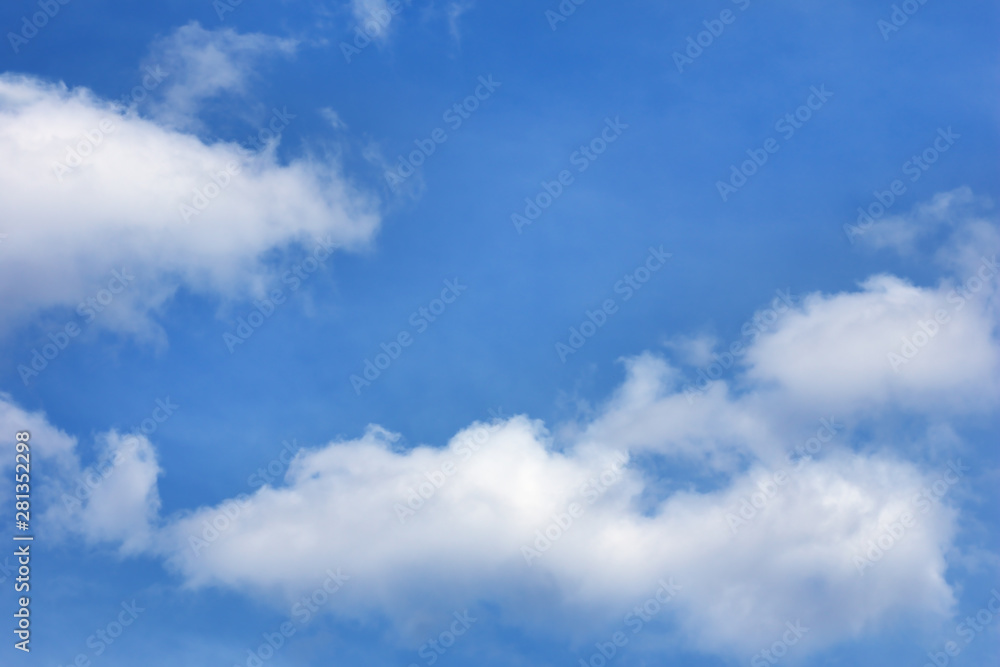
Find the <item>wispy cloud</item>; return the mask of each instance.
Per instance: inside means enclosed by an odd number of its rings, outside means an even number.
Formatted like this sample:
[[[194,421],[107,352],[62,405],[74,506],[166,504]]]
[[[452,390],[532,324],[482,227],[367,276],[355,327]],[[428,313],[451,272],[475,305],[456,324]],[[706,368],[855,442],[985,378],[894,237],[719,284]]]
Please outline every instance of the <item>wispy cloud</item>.
[[[458,43],[461,43],[462,37],[460,22],[461,17],[475,6],[474,0],[460,0],[449,4],[447,11],[447,16],[450,36]]]
[[[290,57],[296,53],[297,45],[296,40],[279,38],[259,33],[240,34],[232,29],[207,30],[194,21],[153,43],[149,60],[169,72],[169,78],[149,105],[152,115],[163,124],[182,129],[201,128],[197,115],[205,102],[219,96],[245,96],[248,92],[248,85],[261,61],[274,56]]]

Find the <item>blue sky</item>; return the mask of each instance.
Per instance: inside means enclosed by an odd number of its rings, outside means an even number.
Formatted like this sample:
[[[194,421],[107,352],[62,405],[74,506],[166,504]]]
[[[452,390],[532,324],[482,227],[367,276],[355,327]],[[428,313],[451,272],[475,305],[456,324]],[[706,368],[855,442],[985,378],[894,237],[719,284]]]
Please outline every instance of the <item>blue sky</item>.
[[[11,664],[141,664],[242,665],[286,621],[295,630],[263,665],[389,664],[498,665],[577,665],[624,632],[609,665],[926,664],[941,652],[951,664],[984,665],[998,647],[996,615],[968,640],[956,628],[1000,587],[996,508],[999,351],[995,255],[998,248],[997,5],[985,2],[807,3],[720,0],[701,4],[354,0],[341,2],[212,4],[16,3],[0,10],[6,38],[0,54],[0,416],[4,477],[13,472],[13,433],[31,429],[35,460],[32,656],[5,645]],[[291,610],[330,579],[327,570],[350,577],[304,622]],[[134,600],[143,610],[112,645],[87,640]],[[626,614],[659,594],[663,580],[680,588],[635,634]],[[441,654],[425,648],[465,611],[477,619]],[[798,621],[810,628],[780,656],[762,657]],[[111,471],[78,502],[67,503],[93,465]],[[903,531],[877,561],[864,552],[888,530]],[[191,546],[214,519],[227,526],[216,538]],[[559,537],[542,551],[534,543],[555,520]],[[758,492],[762,504],[739,524],[741,504]],[[421,163],[404,180],[393,176],[401,161]],[[5,609],[17,604],[3,570]],[[12,501],[0,513],[13,527]]]

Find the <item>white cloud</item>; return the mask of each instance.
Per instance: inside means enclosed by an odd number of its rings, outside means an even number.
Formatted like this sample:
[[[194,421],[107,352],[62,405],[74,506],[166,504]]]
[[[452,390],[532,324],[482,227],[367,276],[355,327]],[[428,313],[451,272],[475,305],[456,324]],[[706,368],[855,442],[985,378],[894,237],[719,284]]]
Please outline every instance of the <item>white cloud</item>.
[[[348,618],[390,617],[404,637],[420,639],[427,620],[486,601],[497,605],[505,623],[576,639],[589,637],[613,625],[662,578],[672,578],[683,587],[660,629],[705,652],[745,656],[779,633],[787,620],[799,620],[811,630],[805,652],[866,633],[890,619],[913,615],[948,616],[954,600],[945,575],[957,517],[946,497],[921,512],[915,499],[941,475],[904,462],[890,451],[861,455],[844,446],[849,434],[833,420],[825,448],[812,460],[793,460],[784,455],[815,432],[815,425],[788,437],[783,413],[765,396],[735,398],[716,388],[691,407],[678,389],[679,373],[657,357],[646,355],[628,361],[628,378],[598,417],[559,450],[542,425],[522,417],[468,427],[442,449],[421,447],[402,453],[394,447],[395,436],[375,426],[362,438],[301,452],[290,465],[283,484],[261,488],[251,496],[171,517],[158,530],[155,456],[145,438],[134,439],[139,455],[119,465],[84,504],[61,518],[90,542],[120,543],[125,554],[144,550],[163,555],[189,586],[218,585],[288,600],[314,589],[316,573],[341,567],[352,579],[328,609]],[[750,467],[724,466],[726,483],[712,490],[679,490],[645,508],[639,499],[657,482],[628,458],[651,453],[699,459],[716,449],[747,458]],[[862,575],[856,561],[907,511],[918,519]],[[101,437],[108,460],[128,441],[113,433]],[[761,489],[769,498],[749,516],[739,512]],[[550,532],[551,544],[539,542],[539,533]],[[774,484],[776,469],[788,474]]]
[[[155,481],[160,470],[147,441],[135,462],[71,517],[88,541],[122,543],[123,551],[157,554],[191,587],[217,585],[285,601],[315,589],[318,574],[339,567],[352,578],[327,608],[351,619],[388,618],[404,637],[422,641],[429,619],[484,602],[499,610],[501,621],[529,633],[582,640],[620,624],[622,615],[649,595],[661,578],[672,578],[683,587],[655,635],[710,653],[744,657],[771,643],[791,620],[810,627],[803,653],[863,635],[900,619],[947,618],[955,601],[946,576],[950,558],[963,556],[954,544],[959,519],[954,494],[923,503],[949,472],[904,461],[912,442],[871,442],[852,428],[860,420],[891,422],[899,413],[935,415],[929,444],[937,457],[962,445],[947,421],[973,413],[990,414],[997,409],[1000,356],[994,275],[984,276],[974,290],[974,267],[963,260],[961,274],[925,288],[888,275],[873,276],[851,293],[807,295],[770,330],[750,344],[744,370],[730,382],[715,382],[692,403],[684,393],[682,372],[651,353],[625,360],[626,379],[592,420],[560,428],[554,439],[541,423],[519,416],[490,425],[474,424],[440,448],[422,447],[400,453],[393,434],[374,426],[362,437],[298,453],[281,484],[261,488],[248,497],[160,519]],[[651,458],[683,463],[714,480],[711,485],[664,487],[640,462]],[[894,367],[889,355],[943,309],[949,316],[905,364]],[[905,523],[874,561],[859,567],[871,546]],[[788,455],[814,435],[818,446],[811,460]],[[742,523],[733,520],[757,494],[764,499]],[[113,433],[105,437],[108,457],[121,448],[122,439]],[[72,441],[63,436],[58,452],[72,458]],[[8,404],[5,414],[27,418]]]
[[[878,412],[896,405],[929,411],[978,410],[995,404],[1000,396],[1000,357],[996,342],[998,333],[1000,228],[989,200],[975,196],[969,188],[961,187],[915,206],[911,212],[876,222],[858,237],[871,246],[890,249],[913,261],[943,269],[945,276],[932,286],[920,286],[890,275],[875,275],[862,283],[858,292],[808,295],[800,308],[780,319],[773,329],[763,334],[743,359],[750,379],[782,388],[790,404],[823,406],[827,410]]]
[[[100,449],[96,463],[85,470],[81,468],[76,439],[51,425],[46,415],[40,412],[29,413],[14,403],[9,395],[0,393],[0,430],[11,435],[0,443],[0,470],[3,474],[0,491],[7,495],[13,491],[11,470],[15,461],[14,433],[25,431],[29,433],[29,461],[34,464],[31,474],[35,515],[44,517],[35,523],[51,534],[60,532],[81,535],[90,543],[107,542],[118,544],[122,553],[133,554],[149,548],[160,506],[156,483],[160,472],[152,444],[142,435],[122,436],[113,431],[99,436]]]
[[[102,447],[97,464],[86,472],[95,475],[107,474],[88,483],[82,471],[66,478],[60,495],[61,511],[55,506],[49,516],[53,521],[63,522],[64,530],[81,534],[90,543],[108,542],[119,543],[122,554],[135,554],[149,548],[160,508],[157,480],[161,472],[154,448],[144,435],[123,436],[113,431],[101,436]],[[76,494],[74,483],[78,487],[82,482],[88,490],[82,501]]]
[[[997,307],[995,271],[976,293],[948,280],[937,288],[921,288],[891,276],[876,276],[866,281],[859,292],[830,295],[815,294],[806,297],[801,310],[784,316],[772,331],[763,335],[746,355],[750,377],[762,383],[774,382],[786,392],[789,401],[821,406],[834,411],[857,410],[874,412],[899,405],[928,408],[944,405],[950,409],[973,408],[995,404],[1000,393],[1000,352],[996,344]],[[934,321],[937,314],[944,322]]]
[[[57,307],[73,308],[108,284],[114,270],[129,269],[136,278],[116,299],[112,312],[99,318],[98,324],[112,329],[156,335],[148,314],[157,310],[179,286],[228,298],[249,295],[266,283],[268,270],[262,258],[266,252],[296,244],[312,246],[317,238],[347,249],[361,247],[371,239],[379,224],[376,200],[349,185],[338,165],[303,157],[282,165],[270,148],[251,158],[235,143],[206,144],[198,138],[140,117],[81,88],[71,89],[29,77],[2,75],[0,79],[0,205],[6,213],[4,259],[0,266],[0,319],[10,328],[41,310]]]
[[[919,204],[906,214],[889,216],[873,223],[860,238],[867,244],[876,248],[890,248],[904,254],[914,253],[918,242],[942,226],[954,224],[957,210],[967,207],[976,200],[968,187],[938,194],[929,202]]]
[[[336,443],[298,457],[280,488],[265,487],[253,495],[227,528],[196,553],[190,537],[214,537],[205,527],[222,514],[221,508],[205,508],[174,522],[162,535],[161,548],[188,583],[279,594],[290,599],[315,587],[315,573],[339,566],[353,578],[332,608],[343,617],[390,616],[405,633],[417,619],[489,601],[500,605],[505,623],[562,635],[595,631],[611,609],[619,619],[662,578],[673,577],[683,588],[674,623],[704,651],[750,652],[794,618],[813,628],[812,649],[865,632],[887,616],[911,612],[944,616],[952,604],[943,555],[952,538],[954,515],[946,506],[937,505],[862,577],[852,559],[906,508],[929,478],[899,460],[839,453],[803,466],[756,517],[734,535],[727,518],[770,472],[760,467],[733,476],[725,488],[711,493],[676,492],[649,515],[637,511],[634,500],[645,489],[640,469],[627,469],[620,480],[600,476],[612,469],[614,441],[556,453],[540,425],[520,417],[503,423],[480,450],[465,459],[461,433],[443,450],[420,448],[407,453],[393,453],[388,435],[376,429],[358,441]],[[403,525],[394,508],[450,462],[458,468]],[[545,547],[537,538],[560,518],[565,524],[573,502],[585,510],[529,565],[521,548]],[[592,505],[587,498],[604,490]]]
[[[964,270],[975,269],[983,255],[990,256],[1000,250],[1000,229],[997,225],[992,201],[988,198],[976,196],[969,187],[963,186],[950,191],[936,194],[930,201],[919,203],[906,213],[874,220],[865,228],[858,227],[852,238],[872,248],[892,250],[908,258],[933,259],[941,266],[961,274]]]
[[[661,359],[648,354],[626,361],[627,373],[625,381],[597,417],[581,429],[577,438],[578,442],[596,445],[612,442],[631,451],[643,451],[694,462],[706,470],[732,474],[743,466],[747,458],[771,462],[781,461],[792,443],[788,440],[793,430],[780,428],[767,412],[763,411],[756,394],[748,398],[732,398],[726,383],[717,383],[703,396],[692,402],[679,390],[681,373]],[[809,419],[816,419],[820,415],[810,415]]]
[[[0,391],[0,432],[9,434],[0,439],[0,443],[6,443],[2,451],[3,461],[0,465],[7,466],[13,461],[14,455],[13,434],[22,431],[28,431],[33,439],[33,454],[37,457],[50,461],[68,460],[74,457],[77,439],[50,424],[45,414],[41,412],[28,412],[14,403],[10,395]]]
[[[166,72],[166,81],[155,89],[155,101],[149,104],[153,116],[163,124],[177,128],[192,129],[202,128],[196,115],[207,100],[223,95],[229,97],[246,94],[249,80],[263,59],[275,55],[292,56],[298,46],[295,40],[278,38],[258,33],[240,34],[231,29],[206,30],[195,21],[178,29],[168,36],[157,41],[151,47],[150,63]]]

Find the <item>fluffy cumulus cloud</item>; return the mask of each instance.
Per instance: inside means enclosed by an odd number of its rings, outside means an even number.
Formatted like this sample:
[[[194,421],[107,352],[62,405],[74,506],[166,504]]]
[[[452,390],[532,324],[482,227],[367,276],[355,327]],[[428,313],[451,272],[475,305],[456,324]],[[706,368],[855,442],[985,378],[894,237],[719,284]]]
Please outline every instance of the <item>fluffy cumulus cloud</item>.
[[[283,164],[275,155],[277,137],[253,152],[233,143],[209,143],[157,117],[148,117],[82,89],[11,74],[0,75],[0,207],[4,208],[4,260],[0,265],[0,318],[6,326],[15,325],[38,311],[55,307],[74,307],[103,290],[118,291],[111,313],[100,321],[109,328],[150,334],[150,315],[179,287],[232,298],[258,293],[268,278],[264,254],[293,245],[357,248],[370,241],[379,224],[377,201],[350,185],[337,164],[302,157]],[[239,87],[246,55],[291,48],[284,42],[224,31],[219,35],[188,25],[160,50],[173,55],[179,69],[166,73],[164,107],[185,115],[198,98]],[[295,120],[287,110],[277,109],[267,124],[276,133]],[[147,83],[162,74],[151,68]]]
[[[813,648],[862,632],[890,614],[910,610],[945,615],[952,602],[943,556],[954,532],[952,511],[938,503],[922,514],[913,502],[932,477],[897,459],[835,453],[816,461],[788,463],[784,476],[760,465],[732,476],[726,487],[710,493],[676,492],[650,512],[638,512],[635,501],[645,486],[642,473],[608,443],[555,452],[542,426],[521,417],[488,426],[481,423],[460,434],[445,448],[393,453],[387,434],[374,430],[358,441],[336,443],[298,457],[282,486],[262,489],[228,513],[224,507],[206,508],[174,522],[162,534],[161,548],[188,582],[279,592],[290,598],[316,588],[315,573],[337,566],[353,578],[337,600],[336,612],[353,617],[385,613],[404,626],[425,614],[445,615],[485,599],[500,604],[507,623],[567,633],[580,626],[593,628],[606,609],[626,610],[650,597],[660,579],[673,580],[682,590],[674,599],[673,624],[703,649],[746,652],[781,634],[786,621],[800,620],[810,629]],[[866,548],[907,511],[914,517],[891,548],[867,562]],[[551,618],[564,618],[565,625],[553,629]]]
[[[33,471],[34,486],[32,492],[43,510],[42,530],[78,535],[91,543],[110,543],[118,546],[123,554],[134,554],[150,548],[160,509],[157,479],[161,472],[153,445],[141,434],[121,435],[114,431],[99,434],[97,460],[85,469],[81,465],[77,439],[52,425],[44,412],[27,412],[15,403],[9,395],[0,393],[0,429],[5,433],[29,432],[29,460],[36,464]],[[15,446],[13,438],[5,438],[0,446],[2,480],[0,484],[0,493],[13,492],[13,469],[15,461]]]
[[[996,404],[1000,361],[995,343],[996,311],[996,269],[989,259],[983,263],[981,274],[968,286],[951,282],[935,288],[923,289],[891,276],[877,276],[865,282],[859,292],[831,296],[815,295],[807,298],[801,311],[783,318],[773,333],[763,338],[748,354],[752,377],[763,382],[773,381],[792,390],[797,399],[841,410],[848,404],[880,411],[889,403],[931,406],[946,403],[954,407]]]
[[[96,463],[85,470],[75,470],[58,484],[60,508],[53,508],[49,515],[53,520],[62,523],[66,531],[78,533],[91,543],[107,542],[120,544],[120,551],[125,554],[139,553],[150,547],[160,507],[160,501],[156,483],[161,471],[158,465],[156,453],[148,439],[138,434],[120,435],[116,431],[101,435],[101,449]]]
[[[662,580],[679,587],[646,641],[681,642],[691,648],[745,658],[781,639],[789,623],[808,629],[800,649],[807,652],[875,630],[895,621],[948,617],[955,602],[947,576],[959,526],[956,488],[970,470],[957,448],[936,441],[934,455],[913,457],[913,442],[871,441],[872,405],[884,419],[936,409],[937,428],[970,413],[996,410],[997,317],[985,278],[966,261],[967,272],[923,288],[889,276],[876,276],[846,294],[811,294],[750,346],[744,368],[733,381],[716,381],[692,401],[682,390],[683,372],[652,353],[627,359],[624,383],[589,421],[549,429],[521,415],[470,425],[444,446],[398,450],[395,435],[373,425],[362,437],[299,452],[282,480],[220,504],[158,518],[155,454],[144,439],[131,467],[120,467],[121,478],[70,515],[89,541],[123,543],[123,550],[156,554],[190,587],[222,586],[285,602],[317,589],[327,569],[351,578],[326,609],[351,619],[390,619],[403,637],[413,638],[453,611],[485,604],[506,624],[590,646],[595,634],[621,629],[622,616],[654,595]],[[950,306],[951,318],[899,369],[888,360],[901,336],[921,329],[919,322]],[[659,472],[675,464],[704,474],[705,483],[665,486]],[[961,283],[967,306],[957,310],[947,297]],[[104,457],[113,457],[123,440],[110,433]],[[975,275],[983,283],[974,294],[968,280]],[[72,442],[64,441],[61,453],[72,457]]]

